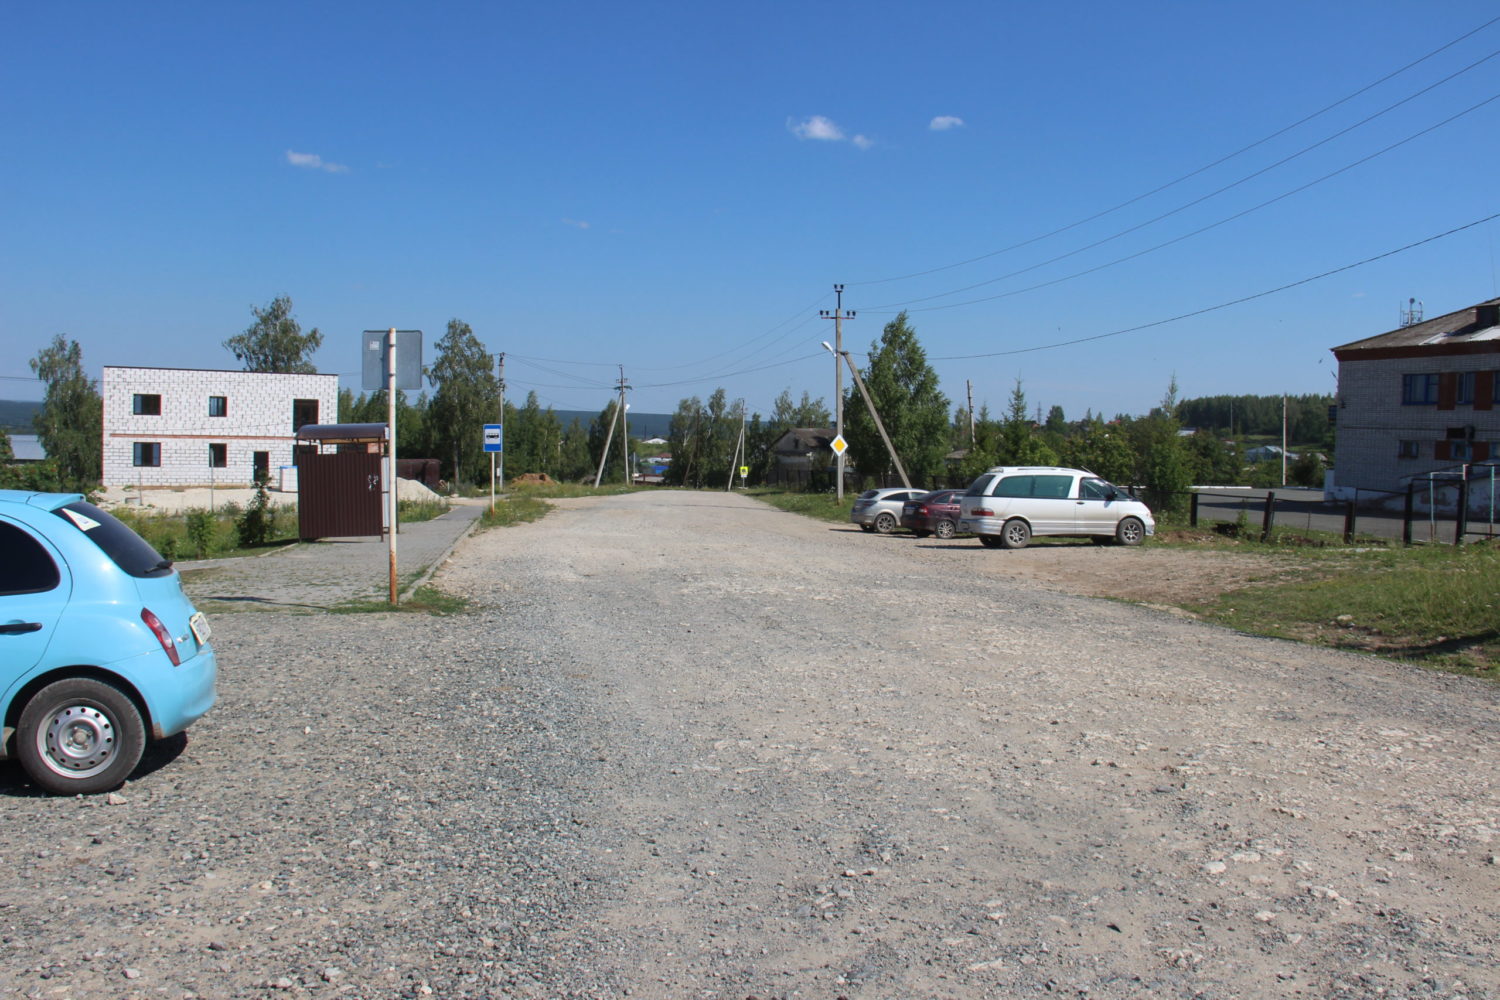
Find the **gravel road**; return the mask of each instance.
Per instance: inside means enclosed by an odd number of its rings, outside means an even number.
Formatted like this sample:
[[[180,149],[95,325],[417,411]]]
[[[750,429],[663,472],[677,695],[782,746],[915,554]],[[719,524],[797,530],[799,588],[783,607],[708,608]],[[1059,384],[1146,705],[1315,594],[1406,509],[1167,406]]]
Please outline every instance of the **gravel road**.
[[[35,795],[12,763],[0,768],[7,820],[0,860],[13,875],[0,890],[0,995],[35,997],[969,998],[974,997],[1500,997],[1500,694],[1492,685],[1225,631],[1133,605],[1068,596],[1004,574],[1006,554],[973,544],[875,536],[782,513],[735,494],[663,492],[569,501],[539,523],[470,535],[433,582],[475,602],[461,617],[322,614],[301,609],[213,613],[222,672],[220,706],[110,797],[56,800]],[[1143,550],[1090,549],[1128,574]]]

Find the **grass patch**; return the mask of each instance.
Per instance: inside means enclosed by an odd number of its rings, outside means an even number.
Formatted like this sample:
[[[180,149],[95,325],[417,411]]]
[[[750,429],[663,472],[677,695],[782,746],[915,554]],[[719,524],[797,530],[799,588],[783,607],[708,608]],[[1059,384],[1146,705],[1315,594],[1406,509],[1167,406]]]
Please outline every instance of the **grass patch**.
[[[1200,616],[1247,632],[1372,653],[1462,674],[1500,679],[1500,602],[1495,581],[1500,580],[1500,545],[1474,545],[1462,547],[1433,546],[1345,549],[1312,568],[1312,579],[1254,585],[1187,608]]]
[[[330,613],[341,614],[353,614],[387,612],[399,612],[422,613],[440,617],[457,615],[467,611],[470,603],[468,599],[450,594],[428,585],[420,587],[394,607],[386,600],[359,600],[346,602],[329,609]]]
[[[747,491],[748,495],[779,509],[831,522],[848,521],[856,494],[848,493],[841,503],[833,492],[806,493],[760,488]]]
[[[228,504],[215,513],[204,510],[190,510],[180,514],[144,512],[127,508],[115,508],[109,512],[129,526],[163,556],[174,561],[254,555],[298,541],[299,527],[295,508],[267,508],[265,515],[267,532],[265,540],[256,545],[240,545],[238,521],[245,515],[236,505]]]
[[[433,519],[447,513],[451,508],[447,502],[440,500],[397,500],[397,513],[398,523],[417,523]]]
[[[506,527],[537,520],[546,515],[554,506],[548,500],[553,499],[619,495],[657,488],[627,486],[623,484],[605,485],[596,488],[587,485],[571,483],[513,485],[504,496],[497,496],[493,511],[487,508],[481,515],[480,524],[481,528]]]

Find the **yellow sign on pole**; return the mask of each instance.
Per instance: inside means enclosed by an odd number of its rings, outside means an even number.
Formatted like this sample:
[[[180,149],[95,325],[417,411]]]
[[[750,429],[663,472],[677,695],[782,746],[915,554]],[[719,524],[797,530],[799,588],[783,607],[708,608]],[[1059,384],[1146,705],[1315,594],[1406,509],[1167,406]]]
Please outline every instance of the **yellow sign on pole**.
[[[830,445],[833,451],[838,455],[842,455],[847,449],[849,445],[841,435],[834,438]]]

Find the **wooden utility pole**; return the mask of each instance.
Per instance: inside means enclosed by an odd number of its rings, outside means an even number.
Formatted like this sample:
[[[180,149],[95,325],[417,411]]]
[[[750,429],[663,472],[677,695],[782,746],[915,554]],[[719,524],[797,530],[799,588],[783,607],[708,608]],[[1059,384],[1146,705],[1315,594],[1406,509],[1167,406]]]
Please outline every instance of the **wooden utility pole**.
[[[974,411],[972,385],[972,380],[966,380],[967,404],[970,433],[971,449],[977,443],[976,432],[976,421]]]

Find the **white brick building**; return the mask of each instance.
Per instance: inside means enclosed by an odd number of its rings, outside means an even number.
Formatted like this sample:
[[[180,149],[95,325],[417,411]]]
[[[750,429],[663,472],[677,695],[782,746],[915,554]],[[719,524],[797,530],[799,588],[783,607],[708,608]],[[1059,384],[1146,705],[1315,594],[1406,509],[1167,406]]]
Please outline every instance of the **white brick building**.
[[[1335,483],[1340,496],[1355,488],[1400,492],[1413,480],[1435,473],[1455,472],[1500,457],[1500,300],[1495,298],[1471,307],[1332,349],[1339,362]]]
[[[337,421],[338,376],[334,375],[103,366],[103,483],[107,486],[251,485],[257,466],[275,480],[278,467],[293,465],[294,431],[305,424]]]

